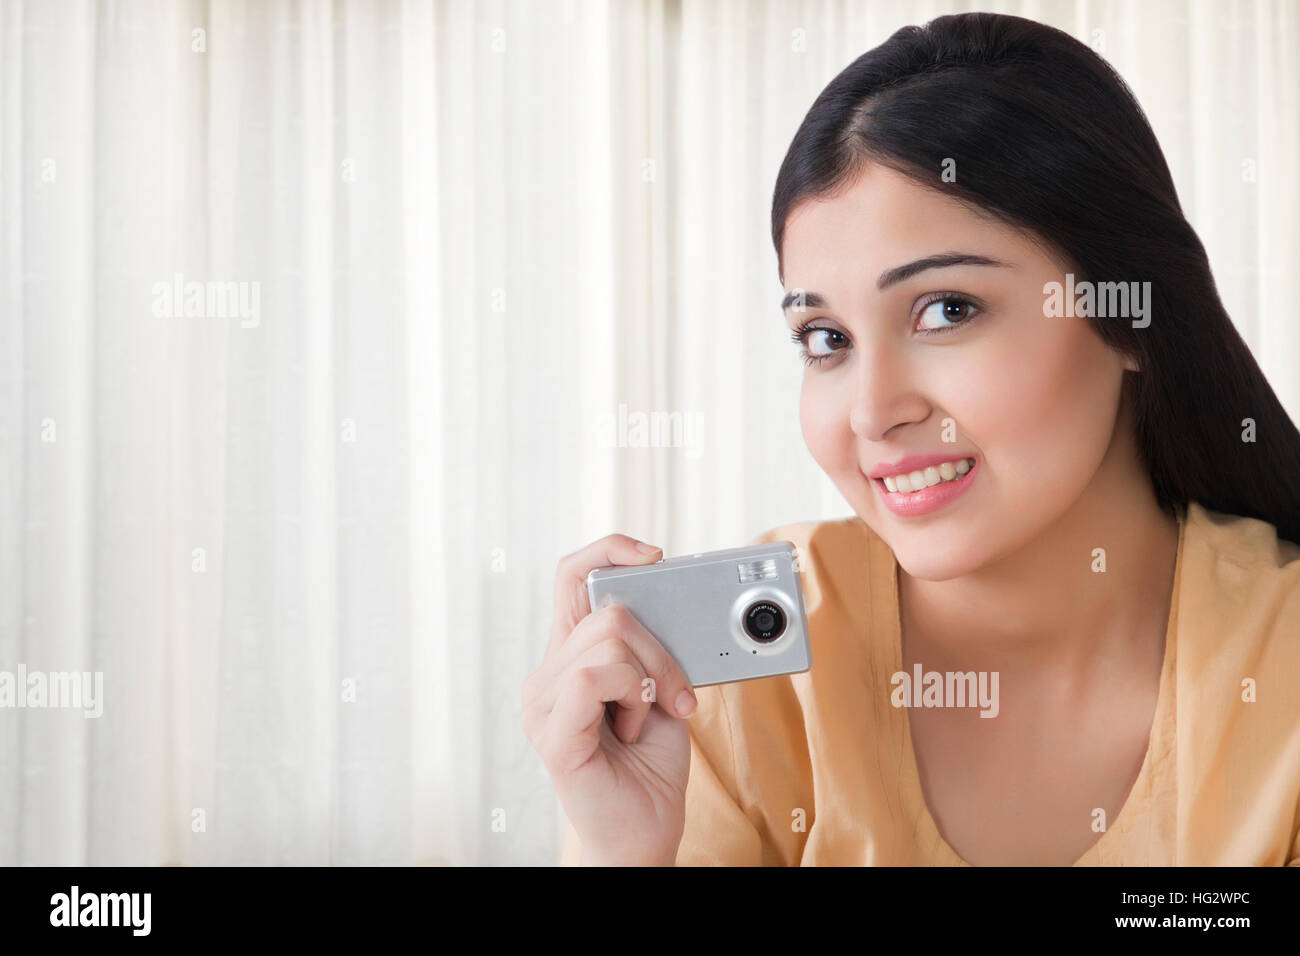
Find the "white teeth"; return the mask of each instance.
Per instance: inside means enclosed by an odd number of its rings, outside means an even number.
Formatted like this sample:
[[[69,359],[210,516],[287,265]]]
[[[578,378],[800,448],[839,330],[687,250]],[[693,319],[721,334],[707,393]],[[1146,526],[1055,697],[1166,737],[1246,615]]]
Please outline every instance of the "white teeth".
[[[930,466],[922,470],[916,470],[909,473],[884,477],[883,481],[888,491],[900,493],[910,493],[945,482],[954,480],[968,473],[973,463],[973,459],[962,459],[943,463],[937,466]]]

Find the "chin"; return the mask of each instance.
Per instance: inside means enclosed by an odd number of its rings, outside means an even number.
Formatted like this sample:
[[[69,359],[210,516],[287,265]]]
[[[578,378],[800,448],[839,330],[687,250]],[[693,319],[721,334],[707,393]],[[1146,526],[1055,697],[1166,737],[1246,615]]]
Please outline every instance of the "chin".
[[[857,509],[857,514],[892,550],[900,566],[910,577],[931,581],[944,581],[975,572],[991,558],[991,550],[987,546],[979,547],[954,542],[951,528],[936,525],[929,529],[919,525],[900,527],[898,518],[883,510]]]
[[[971,561],[967,556],[935,555],[928,549],[904,549],[895,548],[891,545],[900,567],[912,578],[929,581],[938,582],[957,578],[975,571],[979,566],[979,562]]]

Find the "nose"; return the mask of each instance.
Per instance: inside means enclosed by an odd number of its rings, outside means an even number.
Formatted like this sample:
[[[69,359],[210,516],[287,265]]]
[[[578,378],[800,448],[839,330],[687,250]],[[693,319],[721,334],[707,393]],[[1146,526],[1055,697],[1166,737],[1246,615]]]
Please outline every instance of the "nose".
[[[906,361],[897,351],[878,346],[855,347],[850,418],[850,427],[855,436],[865,441],[881,442],[888,433],[904,424],[924,421],[930,415],[930,405],[914,386],[911,370]]]

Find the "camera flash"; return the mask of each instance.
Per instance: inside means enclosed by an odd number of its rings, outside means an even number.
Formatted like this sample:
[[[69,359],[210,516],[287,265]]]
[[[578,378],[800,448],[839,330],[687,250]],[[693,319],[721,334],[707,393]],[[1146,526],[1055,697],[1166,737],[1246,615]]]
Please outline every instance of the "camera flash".
[[[748,584],[765,580],[774,580],[778,578],[775,559],[766,559],[758,561],[738,564],[738,575],[740,584]]]

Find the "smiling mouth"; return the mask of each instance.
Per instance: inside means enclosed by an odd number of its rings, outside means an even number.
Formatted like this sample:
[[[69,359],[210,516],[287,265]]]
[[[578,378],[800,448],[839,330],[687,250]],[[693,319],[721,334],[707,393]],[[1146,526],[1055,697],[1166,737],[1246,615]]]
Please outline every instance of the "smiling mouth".
[[[896,475],[873,479],[888,491],[905,495],[918,493],[932,487],[961,481],[975,465],[975,457],[969,457],[958,459]]]
[[[869,478],[877,489],[885,506],[893,513],[904,518],[917,518],[938,512],[962,496],[971,485],[974,477],[981,469],[978,458],[968,457],[932,466],[902,475],[888,476],[889,482],[895,485],[895,490],[890,490],[884,478]],[[900,481],[910,489],[914,480],[920,488],[915,491],[898,490]],[[955,471],[958,462],[965,466],[962,472]]]

